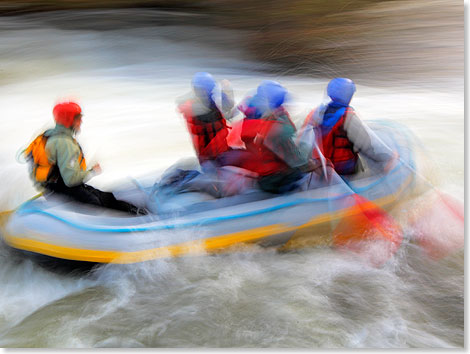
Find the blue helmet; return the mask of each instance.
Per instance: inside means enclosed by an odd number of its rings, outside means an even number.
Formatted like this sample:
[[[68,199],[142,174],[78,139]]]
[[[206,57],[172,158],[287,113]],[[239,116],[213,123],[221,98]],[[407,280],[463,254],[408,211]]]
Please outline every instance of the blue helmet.
[[[356,90],[356,87],[353,81],[347,78],[333,78],[329,83],[327,87],[327,93],[330,98],[335,102],[343,105],[348,106]]]
[[[279,107],[286,101],[287,95],[287,91],[279,82],[269,80],[265,80],[258,86],[257,91],[257,95],[261,98],[266,102],[269,109],[275,109]]]
[[[196,92],[201,92],[205,93],[206,96],[210,97],[212,92],[216,85],[216,82],[211,74],[206,72],[198,72],[193,76],[192,83],[193,88]]]
[[[249,118],[252,119],[257,119],[261,117],[264,113],[266,111],[266,107],[265,100],[264,100],[257,94],[255,94],[255,95],[249,98],[246,102],[246,107],[243,113]]]

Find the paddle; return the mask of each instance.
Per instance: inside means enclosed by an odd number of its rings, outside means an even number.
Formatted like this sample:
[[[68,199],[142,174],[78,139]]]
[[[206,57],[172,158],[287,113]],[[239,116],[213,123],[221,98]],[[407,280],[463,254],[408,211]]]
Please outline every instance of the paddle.
[[[416,177],[434,193],[424,193],[416,199],[416,203],[414,207],[411,211],[412,216],[414,213],[414,219],[411,223],[411,228],[412,234],[417,242],[431,258],[438,260],[464,247],[464,207],[462,202],[449,195],[442,192],[425,177],[417,171],[414,165],[395,154],[395,161],[410,170],[416,178]],[[393,150],[376,135],[377,143],[393,154]],[[408,136],[407,131],[401,131],[400,134]]]
[[[333,245],[339,249],[353,252],[358,254],[365,260],[377,267],[381,267],[397,252],[403,240],[403,234],[401,229],[395,221],[388,213],[373,202],[355,192],[346,180],[339,175],[331,166],[327,166],[326,160],[315,142],[315,148],[321,161],[324,175],[329,184],[330,188],[339,189],[348,195],[344,198],[328,198],[329,202],[330,213],[334,213],[335,210],[346,210],[338,215],[339,222],[333,228]],[[337,207],[333,208],[333,203],[345,203]]]

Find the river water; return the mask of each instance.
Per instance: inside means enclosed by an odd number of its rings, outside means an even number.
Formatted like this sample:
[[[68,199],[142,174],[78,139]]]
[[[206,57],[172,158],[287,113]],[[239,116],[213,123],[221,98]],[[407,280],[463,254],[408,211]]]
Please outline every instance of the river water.
[[[357,348],[464,347],[464,250],[460,249],[439,260],[430,259],[415,243],[406,243],[395,257],[382,268],[376,268],[328,248],[312,249],[282,254],[266,250],[223,255],[162,260],[132,265],[107,265],[96,268],[91,274],[63,274],[51,271],[13,253],[3,245],[0,252],[0,347],[220,347]],[[297,76],[273,76],[265,73],[266,65],[249,61],[237,44],[244,36],[240,33],[183,25],[185,15],[174,15],[177,24],[154,25],[147,12],[126,10],[113,12],[61,13],[4,18],[0,19],[0,123],[1,127],[0,152],[2,187],[0,191],[0,210],[12,209],[36,193],[28,177],[26,165],[16,162],[16,153],[41,130],[52,125],[51,108],[59,97],[77,98],[85,111],[79,140],[89,161],[99,161],[104,172],[90,181],[93,186],[106,189],[121,181],[162,170],[178,159],[194,155],[185,124],[176,111],[175,99],[189,91],[191,75],[198,70],[210,71],[218,79],[226,78],[232,82],[237,101],[264,79],[278,79],[291,91],[293,100],[289,108],[295,120],[300,123],[307,111],[322,102],[327,80]],[[405,124],[419,138],[428,157],[426,177],[440,190],[463,201],[464,189],[464,129],[463,76],[447,76],[434,86],[432,78],[402,85],[398,82],[377,86],[358,83],[358,91],[352,103],[363,119],[389,119]],[[437,237],[451,237],[456,223],[442,211],[438,219],[424,215],[420,221]],[[420,204],[403,205],[403,214],[416,212]],[[111,14],[132,24],[116,27]],[[403,223],[405,235],[410,239],[416,230]]]

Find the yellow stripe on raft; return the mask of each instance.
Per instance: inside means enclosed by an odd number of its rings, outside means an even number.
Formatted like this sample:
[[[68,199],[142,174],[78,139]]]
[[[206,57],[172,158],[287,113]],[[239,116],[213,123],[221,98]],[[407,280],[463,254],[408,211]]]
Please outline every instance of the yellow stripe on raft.
[[[218,250],[224,248],[240,243],[254,241],[268,236],[282,233],[293,229],[285,225],[277,224],[206,239],[192,241],[174,245],[145,250],[128,252],[118,251],[92,250],[60,246],[39,241],[21,238],[9,235],[5,235],[5,241],[10,245],[15,248],[42,254],[54,257],[72,260],[105,263],[118,263],[122,264],[139,262],[166,257],[174,257],[184,255],[195,255]]]
[[[174,245],[144,250],[127,252],[123,251],[92,250],[60,246],[35,240],[27,239],[6,234],[4,236],[6,242],[11,246],[18,249],[70,260],[104,263],[116,263],[123,264],[140,262],[160,258],[203,254],[209,252],[214,252],[238,244],[252,242],[268,237],[291,231],[296,231],[291,240],[284,245],[284,249],[292,249],[297,237],[314,227],[347,217],[357,212],[356,208],[351,207],[332,213],[325,213],[310,219],[307,223],[297,226],[291,226],[284,224],[276,224],[214,237],[186,242]],[[409,178],[402,186],[398,192],[374,201],[379,207],[393,204],[403,189],[408,186]]]

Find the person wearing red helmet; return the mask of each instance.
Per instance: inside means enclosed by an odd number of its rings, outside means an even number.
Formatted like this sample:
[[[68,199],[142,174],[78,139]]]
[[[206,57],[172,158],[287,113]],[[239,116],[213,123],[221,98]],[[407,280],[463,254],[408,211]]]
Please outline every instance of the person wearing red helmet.
[[[84,183],[95,175],[101,173],[101,168],[99,164],[95,164],[92,168],[88,170],[82,149],[74,137],[80,130],[82,119],[82,109],[76,102],[62,102],[55,105],[53,114],[56,124],[55,128],[47,130],[32,142],[25,151],[25,155],[31,164],[31,177],[37,186],[44,189],[49,193],[55,193],[68,196],[80,202],[96,205],[127,212],[134,214],[147,214],[146,210],[140,209],[133,205],[124,201],[117,200],[111,192],[104,192]]]

